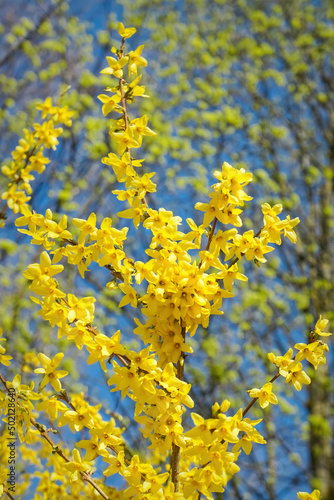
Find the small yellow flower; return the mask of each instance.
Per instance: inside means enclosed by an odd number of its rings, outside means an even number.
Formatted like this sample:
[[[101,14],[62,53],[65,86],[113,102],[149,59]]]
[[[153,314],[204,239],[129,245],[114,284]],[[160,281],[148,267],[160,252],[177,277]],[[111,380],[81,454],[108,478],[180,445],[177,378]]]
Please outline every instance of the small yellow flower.
[[[64,356],[64,354],[60,353],[56,354],[52,360],[43,353],[39,353],[38,357],[40,361],[44,368],[39,368],[35,369],[35,373],[40,373],[45,375],[42,381],[39,386],[40,389],[44,388],[49,382],[55,390],[59,392],[61,389],[61,384],[58,379],[67,376],[68,372],[64,370],[55,370]]]
[[[146,67],[147,65],[147,60],[143,57],[141,56],[142,50],[143,52],[144,45],[140,45],[135,51],[131,51],[129,54],[129,75],[137,75],[137,67],[140,66]]]
[[[100,72],[103,74],[108,74],[113,75],[117,78],[122,78],[123,74],[123,72],[122,68],[126,65],[128,61],[128,57],[121,57],[120,59],[116,59],[112,57],[108,56],[107,55],[107,59],[109,67],[105,68]]]
[[[120,284],[119,287],[123,292],[125,295],[121,300],[118,307],[122,307],[130,303],[132,307],[136,308],[137,306],[137,293],[135,289],[132,286],[124,284]]]
[[[50,257],[46,251],[43,251],[40,257],[40,264],[35,263],[27,266],[27,270],[22,274],[28,279],[33,280],[38,280],[44,277],[51,277],[61,272],[65,268],[61,265],[52,265]]]
[[[135,32],[136,34],[136,28],[133,27],[127,28],[124,27],[123,23],[119,22],[118,25],[118,32],[121,37],[125,39],[132,37]]]
[[[269,382],[264,385],[261,389],[257,389],[255,388],[251,390],[248,391],[251,398],[258,398],[259,400],[260,405],[262,408],[266,408],[270,404],[268,403],[277,404],[278,400],[276,396],[272,391],[272,383]]]
[[[286,378],[286,383],[293,384],[296,389],[296,390],[300,391],[302,387],[302,384],[310,385],[311,381],[310,377],[301,369],[303,368],[302,363],[298,362],[299,363],[295,362],[289,367],[289,373]]]
[[[80,455],[80,452],[76,449],[74,449],[72,453],[73,459],[73,461],[63,464],[61,465],[65,468],[71,472],[71,481],[75,481],[78,480],[80,472],[89,471],[91,467],[89,463],[90,462],[83,461]]]
[[[329,332],[324,332],[324,330],[326,327],[329,321],[320,315],[320,316],[315,326],[315,328],[314,330],[317,335],[322,336],[329,336],[333,334]]]

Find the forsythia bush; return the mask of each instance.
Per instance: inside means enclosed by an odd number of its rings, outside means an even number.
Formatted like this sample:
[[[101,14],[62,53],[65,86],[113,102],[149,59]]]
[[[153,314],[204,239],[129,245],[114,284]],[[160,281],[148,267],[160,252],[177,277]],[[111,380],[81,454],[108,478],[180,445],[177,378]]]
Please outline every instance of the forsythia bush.
[[[66,107],[54,106],[50,97],[38,106],[43,121],[24,133],[13,153],[11,163],[2,167],[2,173],[9,178],[8,190],[1,195],[5,203],[1,213],[3,220],[8,209],[19,215],[15,222],[19,232],[29,236],[32,244],[43,246],[39,262],[29,265],[24,273],[43,319],[58,329],[58,337],[87,350],[87,365],[99,362],[104,372],[110,372],[109,386],[135,402],[134,418],[147,442],[149,463],[137,455],[131,456],[116,418],[103,419],[101,405],[92,406],[82,394],[69,394],[62,388],[61,379],[69,374],[61,368],[64,353],[60,352],[51,359],[41,352],[35,357],[27,353],[27,361],[38,376],[38,392],[33,381],[22,383],[19,373],[11,381],[0,375],[2,388],[0,392],[2,417],[0,489],[8,498],[18,498],[28,486],[15,477],[15,460],[11,462],[11,442],[18,456],[35,466],[36,492],[31,498],[87,498],[184,499],[214,498],[214,492],[222,492],[230,478],[239,471],[238,460],[240,453],[250,454],[254,445],[267,443],[256,428],[260,421],[249,418],[249,409],[258,402],[262,408],[279,403],[273,391],[273,382],[281,376],[298,391],[311,382],[303,367],[305,360],[316,367],[326,362],[325,355],[329,347],[318,338],[331,334],[325,331],[327,320],[319,317],[307,343],[298,343],[280,356],[268,353],[274,371],[270,381],[248,391],[251,399],[244,409],[231,410],[229,401],[212,402],[212,418],[206,419],[196,412],[190,413],[194,425],[186,431],[183,426],[183,414],[194,405],[190,385],[184,381],[187,357],[196,354],[188,343],[200,324],[206,329],[211,315],[222,315],[222,301],[232,297],[235,280],[248,281],[238,269],[240,259],[253,260],[256,265],[266,262],[265,254],[274,250],[273,244],[280,245],[282,236],[295,243],[297,238],[293,229],[300,220],[280,217],[282,205],[262,204],[263,224],[258,230],[239,233],[244,202],[252,199],[244,189],[252,180],[252,174],[225,163],[215,176],[208,203],[196,203],[195,208],[203,212],[203,223],[198,227],[192,219],[186,219],[190,230],[180,231],[181,218],[164,208],[150,209],[146,195],[155,192],[154,172],[141,174],[142,160],[135,157],[134,150],[140,148],[144,136],[154,136],[146,115],[131,119],[127,106],[138,97],[147,97],[136,68],[147,66],[147,61],[142,55],[143,46],[127,53],[124,42],[136,32],[135,28],[126,28],[120,23],[118,29],[122,41],[119,49],[112,47],[113,56],[107,57],[108,65],[102,72],[115,78],[104,94],[97,96],[103,104],[103,115],[113,114],[110,124],[110,135],[117,145],[117,154],[111,153],[101,161],[111,167],[123,189],[112,191],[121,202],[131,206],[117,213],[120,218],[131,219],[138,231],[150,231],[151,241],[143,261],[133,261],[127,253],[127,227],[115,228],[110,218],[105,218],[98,227],[95,212],[87,220],[75,218],[70,223],[78,229],[69,228],[66,214],[57,224],[50,209],[43,216],[29,206],[34,170],[41,175],[50,161],[44,153],[48,148],[56,149],[64,126],[71,126],[73,113]],[[119,307],[127,305],[142,309],[133,332],[147,346],[139,352],[125,348],[119,329],[110,338],[94,327],[95,297],[79,297],[62,289],[60,275],[65,267],[59,263],[64,260],[77,267],[82,279],[93,261],[106,269],[113,279],[106,286],[119,289],[123,294]],[[86,438],[78,440],[72,451],[55,434],[64,426]],[[107,486],[104,476],[120,475],[124,480],[119,488]],[[0,364],[9,366],[12,358],[0,345]],[[319,499],[319,490],[309,493],[297,493],[299,499]],[[97,466],[101,474],[92,475]],[[130,80],[124,79],[126,69]]]

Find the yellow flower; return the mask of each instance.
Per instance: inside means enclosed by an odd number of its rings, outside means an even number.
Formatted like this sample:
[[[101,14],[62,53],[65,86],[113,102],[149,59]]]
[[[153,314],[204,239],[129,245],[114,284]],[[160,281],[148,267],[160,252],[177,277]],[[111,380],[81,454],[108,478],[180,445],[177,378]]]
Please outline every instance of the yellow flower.
[[[0,363],[5,366],[9,366],[11,363],[11,359],[12,361],[13,357],[9,355],[0,354]]]
[[[125,28],[123,24],[124,23],[119,22],[118,25],[118,32],[121,37],[125,39],[132,37],[135,32],[136,34],[136,28],[133,27],[129,28]]]
[[[86,348],[90,354],[87,360],[87,364],[89,365],[98,361],[100,362],[102,369],[106,372],[107,370],[105,360],[111,357],[115,353],[120,354],[124,354],[125,352],[123,347],[120,343],[120,332],[119,330],[110,338],[105,335],[101,334],[97,334],[92,341],[86,344]]]
[[[76,405],[76,411],[69,410],[64,413],[59,421],[59,426],[63,425],[68,424],[73,433],[81,430],[85,427],[91,429],[94,425],[94,421],[91,415],[89,405],[85,402],[80,405]]]
[[[0,341],[2,342],[6,342],[7,340],[7,339],[2,337],[3,333],[3,329],[1,327],[0,329]],[[0,344],[0,353],[4,353],[5,352],[5,348]]]
[[[0,471],[0,497],[2,497],[4,492],[4,486],[9,479],[10,481],[10,478],[8,476],[8,471],[6,467],[1,466]]]
[[[66,106],[59,108],[60,107],[55,107],[52,112],[53,118],[56,123],[60,123],[65,124],[65,125],[71,127],[72,123],[71,117],[76,113],[73,111],[68,110],[68,106]]]
[[[260,389],[253,389],[248,391],[251,398],[258,398],[259,400],[260,405],[262,408],[266,408],[270,404],[268,403],[277,404],[278,402],[276,395],[272,392],[272,383],[267,383]]]
[[[294,232],[292,228],[299,224],[300,220],[298,217],[294,218],[295,219],[290,220],[290,216],[288,215],[285,220],[285,224],[283,230],[285,238],[286,236],[293,243],[297,243],[297,236],[295,232]]]
[[[113,362],[115,374],[111,376],[108,381],[108,385],[114,385],[117,387],[110,390],[113,392],[117,390],[121,391],[122,397],[123,399],[128,393],[129,389],[131,389],[133,393],[137,392],[140,385],[139,377],[135,369],[131,368],[123,367],[119,367],[117,363]]]
[[[129,152],[125,152],[120,160],[118,156],[113,153],[109,153],[107,157],[102,158],[102,163],[112,166],[113,170],[116,175],[119,182],[124,182],[128,176],[133,177],[137,174],[133,167],[141,167],[142,160],[137,160],[131,159]]]
[[[163,498],[166,500],[182,500],[185,498],[184,497],[183,493],[178,493],[175,491],[175,487],[174,483],[170,482],[167,486],[163,488]]]
[[[322,336],[329,336],[333,334],[329,332],[324,332],[324,330],[326,327],[329,321],[320,315],[320,316],[315,326],[315,328],[314,330],[317,335]]]
[[[6,350],[0,343],[0,364],[2,364],[5,366],[9,366],[11,362],[9,361],[14,358],[8,355],[5,355]],[[5,338],[2,338],[3,331],[0,327],[0,341],[4,342],[8,339]]]
[[[129,55],[129,75],[137,75],[137,67],[140,66],[146,67],[147,65],[147,60],[143,57],[141,56],[142,50],[143,52],[144,45],[140,45],[135,51],[130,51],[128,55]]]
[[[87,236],[90,235],[92,238],[96,233],[97,229],[96,228],[96,217],[95,213],[91,213],[87,221],[83,219],[75,218],[72,219],[73,224],[80,229],[80,235],[78,239],[78,244],[82,244],[84,243]]]
[[[56,354],[52,360],[43,353],[39,353],[38,357],[40,361],[44,368],[39,368],[35,369],[35,373],[41,373],[45,375],[42,381],[39,386],[40,389],[44,388],[49,382],[55,390],[59,392],[61,389],[61,384],[58,379],[67,376],[68,372],[64,370],[55,370],[64,356],[64,354],[60,353]]]
[[[107,444],[99,441],[98,435],[94,435],[90,440],[82,440],[76,443],[77,447],[85,449],[85,461],[89,461],[94,460],[97,456],[101,455],[108,456],[109,454],[105,450]]]
[[[137,293],[135,289],[132,286],[124,284],[120,284],[119,287],[123,292],[125,295],[121,300],[119,304],[119,307],[123,307],[123,306],[128,304],[131,303],[131,306],[135,308],[137,307]]]
[[[110,96],[103,94],[101,94],[96,97],[100,100],[100,101],[104,103],[102,107],[102,112],[105,117],[108,114],[113,110],[117,109],[118,105],[119,101],[120,103],[121,97],[118,95],[114,95]]]
[[[52,113],[52,109],[53,109],[52,105],[52,101],[51,97],[47,97],[44,102],[43,104],[38,104],[34,107],[38,110],[42,111],[42,119],[45,119],[47,115]]]
[[[133,178],[131,180],[131,188],[134,188],[136,191],[136,197],[140,199],[140,200],[144,198],[147,192],[148,193],[155,192],[156,190],[156,184],[155,184],[151,181],[151,177],[155,176],[155,172],[150,172],[152,173],[147,173],[142,176],[141,177],[137,175]]]
[[[300,391],[302,387],[302,384],[310,385],[311,381],[310,377],[301,369],[303,368],[302,363],[300,363],[294,362],[289,368],[289,373],[286,378],[286,383],[288,383],[296,388],[296,390]]]
[[[10,209],[15,213],[20,212],[22,205],[26,204],[31,198],[30,196],[26,196],[26,193],[22,190],[22,186],[18,186],[15,184],[10,187],[8,191],[4,192],[1,196],[2,200],[7,200],[7,204]]]
[[[94,311],[95,307],[94,304],[97,300],[93,297],[86,297],[79,299],[72,294],[68,294],[68,298],[67,300],[69,307],[67,318],[70,323],[74,322],[76,320],[81,320],[87,323],[91,323],[94,318]]]
[[[23,272],[23,277],[24,275],[27,279],[34,280],[39,280],[43,277],[51,277],[61,272],[65,268],[61,265],[53,265],[52,266],[50,256],[45,250],[40,257],[40,264],[35,263],[27,266],[27,270]]]
[[[29,158],[29,163],[26,169],[24,170],[31,172],[29,171],[34,170],[36,171],[40,174],[44,172],[45,168],[45,165],[50,163],[51,160],[43,156],[43,148],[40,149],[42,150],[40,150]],[[21,176],[22,178],[22,174],[21,172]]]
[[[272,353],[268,353],[268,359],[274,364],[275,364],[278,369],[281,376],[285,377],[287,376],[289,372],[289,368],[293,363],[292,357],[293,353],[293,351],[291,347],[284,356],[276,356]]]
[[[50,238],[60,238],[64,240],[72,238],[72,234],[66,229],[67,227],[67,215],[64,214],[58,224],[57,222],[50,220],[46,220],[44,225],[48,228],[47,235]]]
[[[48,398],[41,402],[37,404],[36,409],[39,411],[45,411],[53,421],[57,419],[58,417],[58,412],[64,413],[67,409],[67,407],[63,402],[58,400],[57,397],[52,396],[51,398]]]
[[[117,78],[122,78],[123,74],[123,72],[122,68],[126,65],[128,61],[128,57],[121,57],[119,60],[109,56],[106,57],[109,66],[101,71],[102,74],[108,74],[113,75]]]
[[[139,142],[134,138],[133,132],[131,127],[127,127],[127,129],[123,131],[119,132],[111,132],[110,135],[115,141],[118,145],[117,146],[117,154],[122,155],[126,149],[135,148],[139,148],[140,146]]]
[[[297,343],[294,347],[299,351],[294,359],[298,362],[305,359],[315,366],[315,370],[319,364],[324,357],[323,355],[323,351],[322,347],[318,341],[309,344],[301,343]],[[324,350],[329,347],[324,344],[323,345]]]
[[[214,172],[214,176],[221,182],[213,186],[215,191],[219,191],[223,192],[227,190],[229,192],[238,199],[238,204],[243,205],[243,200],[248,200],[252,199],[243,191],[243,187],[253,180],[253,177],[251,173],[248,173],[242,168],[239,170],[233,167],[228,163],[224,162],[222,166],[222,172],[216,171]]]
[[[140,261],[135,261],[134,266],[136,270],[135,281],[139,284],[141,283],[143,279],[145,279],[150,282],[155,280],[155,276],[152,270],[154,265],[154,261],[153,260],[144,264],[144,263]],[[151,292],[154,293],[154,287]]]
[[[200,248],[201,242],[201,237],[205,232],[205,226],[200,224],[199,228],[191,218],[187,218],[186,220],[191,230],[190,232],[185,235],[184,240],[188,240],[192,241],[195,240],[194,242],[196,246],[196,247]],[[211,251],[211,246],[210,249]]]
[[[319,500],[320,498],[320,491],[316,489],[311,493],[303,492],[298,492],[297,494],[297,498],[301,500]]]
[[[35,133],[35,137],[47,148],[51,147],[54,151],[59,143],[57,137],[64,131],[61,127],[54,129],[54,122],[51,120],[48,121],[41,124],[35,123],[34,125]]]
[[[103,472],[104,476],[109,476],[114,474],[119,473],[123,475],[125,468],[124,451],[120,451],[117,456],[118,457],[110,456],[108,458],[104,459],[110,465]]]
[[[170,341],[164,342],[161,348],[161,352],[165,353],[168,361],[171,361],[176,364],[179,359],[182,352],[191,353],[194,351],[189,345],[184,342],[182,335],[175,335]],[[160,353],[158,350],[157,354],[159,355]]]
[[[210,224],[215,217],[222,222],[222,215],[221,211],[217,206],[206,203],[197,202],[195,205],[195,209],[200,210],[205,212],[205,214],[203,220],[203,225],[206,227]]]
[[[76,449],[74,449],[72,453],[73,459],[73,461],[66,463],[62,463],[62,467],[63,467],[72,473],[71,476],[71,481],[76,481],[79,477],[79,473],[82,472],[89,471],[91,467],[89,463],[89,462],[84,461],[81,459],[80,452]]]
[[[153,467],[149,464],[141,463],[140,462],[138,455],[134,455],[131,459],[131,464],[124,469],[123,475],[127,480],[128,483],[132,485],[136,485],[140,484],[143,475],[152,472]]]
[[[132,130],[133,130],[135,140],[141,145],[142,143],[142,137],[143,135],[148,136],[155,136],[156,134],[155,132],[150,129],[147,125],[148,121],[148,119],[147,115],[143,115],[142,117],[132,120],[130,125]]]
[[[249,455],[252,449],[252,443],[251,439],[247,436],[245,435],[233,446],[232,451],[234,453],[238,452],[240,448],[247,454],[245,455]]]
[[[41,226],[44,220],[44,219],[43,215],[37,214],[36,214],[32,211],[30,209],[28,205],[22,205],[20,211],[22,215],[23,213],[22,217],[19,217],[15,222],[15,226],[28,226],[29,230],[30,231],[34,232],[36,229],[36,225]]]
[[[119,212],[117,213],[118,217],[122,217],[128,219],[133,219],[133,224],[137,229],[143,216],[146,211],[146,207],[145,204],[140,203],[140,201],[138,198],[138,203],[133,203],[133,207]]]
[[[150,97],[149,96],[145,94],[145,86],[143,85],[138,85],[138,84],[142,77],[142,75],[138,75],[132,82],[127,84],[125,81],[124,86],[124,92],[126,95],[126,99],[129,103],[130,102],[134,101],[134,97],[138,97],[138,96],[146,98]]]
[[[248,281],[248,277],[238,271],[238,267],[237,263],[232,266],[228,268],[226,264],[224,270],[217,274],[217,278],[219,279],[223,279],[224,287],[229,291],[231,290],[235,279],[243,281]]]

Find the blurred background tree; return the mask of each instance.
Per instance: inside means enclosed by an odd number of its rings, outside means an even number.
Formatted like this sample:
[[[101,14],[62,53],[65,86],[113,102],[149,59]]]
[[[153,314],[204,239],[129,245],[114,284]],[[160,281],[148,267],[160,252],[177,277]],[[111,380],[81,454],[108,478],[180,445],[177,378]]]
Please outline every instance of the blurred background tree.
[[[211,173],[225,161],[253,172],[255,182],[251,194],[259,202],[280,203],[294,216],[300,216],[297,250],[284,243],[262,268],[251,266],[252,279],[239,286],[238,296],[222,304],[225,314],[193,339],[196,356],[188,357],[186,380],[192,383],[198,412],[208,418],[212,402],[230,398],[236,409],[248,402],[245,390],[263,384],[268,378],[267,352],[283,353],[297,341],[304,342],[320,313],[334,322],[333,306],[334,76],[334,8],[331,0],[178,0],[66,1],[26,1],[0,2],[0,105],[0,146],[5,164],[23,128],[31,125],[36,117],[35,104],[49,95],[76,110],[74,124],[43,175],[37,180],[31,205],[40,212],[49,207],[54,213],[86,218],[94,210],[100,219],[122,210],[112,193],[118,182],[99,160],[111,150],[107,120],[102,116],[97,96],[110,81],[99,73],[115,39],[117,22],[138,28],[132,46],[143,43],[149,64],[142,79],[151,100],[136,101],[140,114],[147,113],[150,127],[158,134],[154,141],[148,140],[141,151],[146,169],[159,174],[159,199],[149,199],[150,205],[163,206],[184,218],[193,217],[195,201],[203,201],[213,180]],[[241,471],[221,498],[288,500],[309,484],[321,490],[324,500],[334,499],[333,416],[332,364],[310,375],[315,382],[298,395],[279,382],[281,407],[265,412],[254,409],[252,416],[264,418],[262,430],[269,445],[240,458]],[[55,344],[66,349],[36,314],[32,322],[28,285],[20,273],[41,248],[29,246],[27,238],[12,231],[13,216],[9,214],[0,241],[2,299],[0,309],[4,330],[24,372],[30,368],[24,352]],[[97,327],[112,334],[117,321],[133,346],[133,311],[118,313],[116,293],[104,287],[108,278],[100,269],[88,274],[84,282],[69,268],[67,291],[79,283],[83,294],[98,294]],[[261,228],[261,210],[246,209],[245,230]],[[74,363],[70,369],[78,374],[78,388],[92,383]],[[139,258],[141,248],[132,229],[132,256]],[[129,437],[134,450],[142,445],[134,430]],[[120,414],[128,409],[118,406]],[[101,382],[101,373],[94,375]]]

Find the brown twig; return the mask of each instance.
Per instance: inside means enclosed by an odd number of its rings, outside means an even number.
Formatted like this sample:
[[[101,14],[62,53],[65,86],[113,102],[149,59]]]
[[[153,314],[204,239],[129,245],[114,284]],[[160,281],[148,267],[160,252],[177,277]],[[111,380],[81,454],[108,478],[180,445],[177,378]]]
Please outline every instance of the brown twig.
[[[7,488],[4,487],[3,491],[11,500],[15,500],[13,496],[11,495],[7,489]]]
[[[179,490],[179,478],[178,480],[180,465],[180,447],[173,442],[172,445],[171,466],[171,479],[174,485],[175,491],[176,492],[180,491]]]

